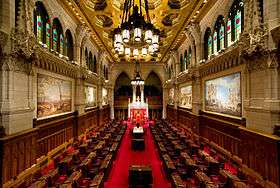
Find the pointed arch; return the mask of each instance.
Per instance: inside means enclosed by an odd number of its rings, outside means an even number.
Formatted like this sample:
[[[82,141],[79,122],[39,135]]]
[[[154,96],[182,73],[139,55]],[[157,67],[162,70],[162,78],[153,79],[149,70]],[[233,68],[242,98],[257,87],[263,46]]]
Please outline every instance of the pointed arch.
[[[73,38],[71,32],[69,29],[67,29],[65,35],[65,42],[66,54],[65,54],[69,59],[70,60],[72,61],[74,58],[74,53]]]
[[[63,34],[63,30],[60,22],[58,18],[54,18],[52,24],[52,49],[57,52],[63,54],[64,41]]]
[[[44,44],[48,44],[49,40],[50,40],[48,36],[49,26],[48,24],[50,23],[48,13],[43,3],[39,1],[38,0],[35,4],[34,13],[33,13],[34,33],[36,36],[38,42]]]
[[[162,82],[160,78],[157,73],[152,70],[148,75],[145,80],[145,84],[144,89],[145,96],[158,96],[162,97]]]
[[[125,73],[124,71],[120,73],[115,81],[115,85],[114,90],[115,95],[114,96],[116,97],[120,96],[124,96],[131,97],[132,95],[132,91],[131,80],[126,72]]]
[[[208,27],[205,32],[204,39],[204,57],[205,59],[209,59],[212,54],[212,42],[211,29]]]

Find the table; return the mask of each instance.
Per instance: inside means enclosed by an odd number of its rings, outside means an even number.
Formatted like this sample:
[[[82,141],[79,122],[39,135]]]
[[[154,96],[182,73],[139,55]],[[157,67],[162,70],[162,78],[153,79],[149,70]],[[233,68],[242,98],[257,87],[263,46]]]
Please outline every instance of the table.
[[[172,182],[174,187],[177,188],[185,188],[186,187],[181,178],[178,174],[175,173],[171,175]]]
[[[104,174],[105,173],[101,172],[100,173],[96,175],[92,181],[89,186],[91,188],[97,188],[102,187],[103,180],[104,176]]]
[[[137,185],[137,186],[141,185],[144,186],[148,186],[152,184],[153,180],[152,174],[152,170],[150,166],[135,165],[131,165],[129,168],[129,186],[133,186]]]

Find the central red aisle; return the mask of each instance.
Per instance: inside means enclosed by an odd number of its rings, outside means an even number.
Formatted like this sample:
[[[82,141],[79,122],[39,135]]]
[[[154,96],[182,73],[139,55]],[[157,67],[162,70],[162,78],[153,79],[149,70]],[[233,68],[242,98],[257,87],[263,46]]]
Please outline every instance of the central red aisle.
[[[153,140],[150,130],[146,124],[147,131],[144,138],[145,140],[145,151],[131,151],[131,136],[129,133],[129,125],[125,134],[118,152],[117,157],[113,164],[112,170],[111,170],[109,178],[107,182],[105,182],[105,188],[128,188],[128,170],[130,165],[151,165],[152,169],[153,177],[153,188],[170,188],[171,186],[167,180],[162,169],[161,162],[157,153],[156,147]]]

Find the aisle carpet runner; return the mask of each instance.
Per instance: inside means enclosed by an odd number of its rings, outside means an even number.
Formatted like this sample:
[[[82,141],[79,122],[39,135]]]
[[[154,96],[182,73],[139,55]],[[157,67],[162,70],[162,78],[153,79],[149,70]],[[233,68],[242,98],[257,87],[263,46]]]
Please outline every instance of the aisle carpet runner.
[[[153,188],[170,188],[171,186],[169,182],[168,182],[166,178],[162,167],[162,163],[159,158],[150,129],[147,127],[150,125],[146,124],[145,127],[147,131],[144,137],[145,141],[145,151],[131,151],[131,136],[129,133],[130,128],[132,128],[132,124],[128,124],[128,127],[125,134],[123,139],[115,161],[113,163],[112,169],[109,176],[108,181],[104,185],[105,188],[128,188],[128,170],[130,165],[149,165],[152,167],[153,181]]]

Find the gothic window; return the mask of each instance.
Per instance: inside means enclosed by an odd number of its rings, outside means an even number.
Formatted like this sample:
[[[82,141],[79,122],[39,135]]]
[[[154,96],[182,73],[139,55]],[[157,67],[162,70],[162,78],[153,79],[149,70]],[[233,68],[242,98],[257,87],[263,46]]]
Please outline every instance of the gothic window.
[[[89,60],[88,69],[92,71],[93,71],[93,59],[92,52],[89,52]]]
[[[209,59],[212,54],[212,46],[213,48],[212,43],[212,36],[209,36],[208,39],[208,57]]]
[[[190,46],[188,52],[189,52],[188,55],[188,62],[187,67],[188,69],[190,64],[191,65],[192,51]]]
[[[64,39],[63,34],[60,34],[60,38],[59,47],[59,52],[60,54],[64,54]]]
[[[213,54],[217,54],[218,46],[217,32],[218,31],[214,31],[213,38]]]
[[[209,28],[207,28],[204,36],[204,57],[205,59],[209,59],[212,54],[212,42],[211,29]]]
[[[180,54],[180,61],[181,73],[183,70],[183,54]]]
[[[95,54],[94,56],[93,63],[94,69],[93,67],[93,72],[97,73],[97,62]]]
[[[229,47],[229,42],[230,42],[229,38],[234,42],[238,41],[241,33],[242,33],[244,22],[243,17],[244,19],[244,5],[243,0],[235,0],[232,5],[228,16],[228,20],[227,27],[229,27],[229,23],[231,27],[230,26],[231,31],[231,35],[230,38],[228,33],[227,35],[228,45]],[[230,19],[230,23],[229,22]]]
[[[235,40],[238,40],[240,36],[242,29],[241,23],[242,19],[241,12],[242,11],[238,10],[235,16]]]
[[[36,22],[37,26],[37,32],[36,30],[37,34],[37,38],[38,42],[42,42],[43,41],[42,38],[43,23],[42,22],[41,15],[37,15],[37,24]]]
[[[43,3],[38,1],[37,3],[36,1],[34,12],[34,32],[36,36],[38,42],[42,44],[44,44],[43,43],[48,45],[47,34],[46,32],[47,28],[48,20],[49,20],[47,12],[43,4]]]
[[[89,67],[89,65],[88,58],[89,60],[88,55],[88,51],[86,47],[85,52],[85,56],[86,66]]]
[[[184,59],[183,63],[184,61],[183,66],[183,71],[187,69],[187,65],[188,55],[187,50],[185,50],[184,55]]]
[[[62,28],[60,22],[56,17],[53,21],[52,30],[52,49],[57,52],[63,54],[63,44],[64,42]]]
[[[66,31],[66,40],[65,38],[66,42],[65,40],[66,45],[65,43],[66,51],[66,56],[67,56],[69,60],[73,60],[73,53],[74,55],[73,48],[73,40],[72,35],[69,29]]]
[[[49,49],[50,49],[51,45],[51,26],[50,21],[48,18],[46,25],[46,44]]]
[[[58,51],[58,36],[56,26],[53,26],[53,31],[52,36],[53,34],[52,38],[53,36],[52,40],[53,39],[52,43],[53,45],[53,50]]]
[[[224,32],[224,25],[221,25],[220,29],[219,30],[219,49],[217,50],[221,50],[225,48],[225,42],[224,37],[225,39]]]
[[[227,47],[231,46],[232,42],[232,36],[231,38],[232,33],[231,20],[232,19],[228,18],[227,25]]]

